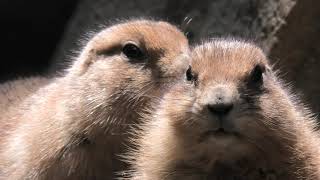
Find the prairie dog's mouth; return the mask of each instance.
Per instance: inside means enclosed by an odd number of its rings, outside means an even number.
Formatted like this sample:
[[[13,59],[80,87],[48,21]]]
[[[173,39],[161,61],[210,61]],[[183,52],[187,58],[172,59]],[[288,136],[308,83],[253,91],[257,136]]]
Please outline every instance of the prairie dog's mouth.
[[[219,128],[216,130],[210,130],[205,132],[206,137],[207,136],[212,136],[210,135],[217,136],[224,136],[232,134],[228,132],[223,128]]]
[[[202,141],[206,139],[211,137],[220,138],[234,136],[236,135],[232,132],[230,132],[225,129],[221,127],[220,128],[212,130],[208,130],[204,132],[200,138],[201,140],[199,141]]]

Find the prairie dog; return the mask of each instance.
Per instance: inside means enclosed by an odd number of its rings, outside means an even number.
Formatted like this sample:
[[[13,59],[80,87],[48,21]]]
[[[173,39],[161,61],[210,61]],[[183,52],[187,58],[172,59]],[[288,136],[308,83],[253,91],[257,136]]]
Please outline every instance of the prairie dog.
[[[127,166],[119,160],[118,153],[122,152],[124,142],[128,135],[126,131],[132,124],[136,124],[144,108],[163,93],[175,80],[182,78],[189,64],[189,48],[187,38],[176,27],[165,22],[146,20],[134,20],[112,26],[102,31],[93,37],[84,48],[79,56],[63,77],[54,79],[47,85],[42,87],[31,96],[23,100],[18,107],[9,107],[4,120],[1,116],[0,123],[5,123],[7,128],[0,131],[6,131],[0,145],[0,179],[112,179],[118,170],[123,170]]]
[[[319,134],[316,130],[316,120],[308,110],[299,103],[297,99],[276,76],[262,51],[253,44],[230,39],[216,39],[195,47],[192,51],[192,63],[186,74],[185,82],[179,83],[164,96],[153,115],[146,115],[144,125],[135,131],[137,138],[132,140],[138,146],[125,156],[132,166],[132,170],[127,172],[130,179],[149,180],[165,180],[182,179],[187,180],[220,179],[282,179],[292,180],[299,179],[320,179],[320,139]]]

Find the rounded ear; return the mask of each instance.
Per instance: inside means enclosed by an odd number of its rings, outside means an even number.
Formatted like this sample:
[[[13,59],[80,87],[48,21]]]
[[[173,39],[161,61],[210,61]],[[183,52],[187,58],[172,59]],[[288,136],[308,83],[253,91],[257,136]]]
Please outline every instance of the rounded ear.
[[[87,47],[85,47],[80,55],[78,56],[69,70],[70,73],[73,74],[80,76],[86,72],[88,68],[97,58],[96,50],[94,49],[90,49]]]

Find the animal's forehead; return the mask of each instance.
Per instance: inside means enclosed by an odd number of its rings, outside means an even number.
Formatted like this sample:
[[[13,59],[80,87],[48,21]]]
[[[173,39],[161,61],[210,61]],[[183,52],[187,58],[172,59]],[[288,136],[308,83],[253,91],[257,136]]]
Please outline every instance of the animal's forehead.
[[[96,41],[106,46],[109,44],[122,44],[128,41],[132,41],[143,46],[147,49],[158,49],[172,51],[181,51],[181,49],[188,49],[188,42],[184,34],[175,27],[169,24],[164,22],[144,21],[133,21],[135,22],[130,22],[114,26],[100,33],[96,39]]]
[[[258,64],[266,64],[266,59],[262,51],[258,48],[252,44],[238,41],[220,40],[222,41],[216,41],[203,44],[199,46],[195,47],[192,53],[192,66],[194,71],[200,75],[198,76],[204,80],[237,80],[242,77],[251,72],[254,67]]]

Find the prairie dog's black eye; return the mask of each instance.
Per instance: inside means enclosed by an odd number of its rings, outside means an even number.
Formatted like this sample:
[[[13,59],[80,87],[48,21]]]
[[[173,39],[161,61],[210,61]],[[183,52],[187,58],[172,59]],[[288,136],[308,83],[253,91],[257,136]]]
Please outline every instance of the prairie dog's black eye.
[[[188,70],[186,72],[186,77],[187,81],[196,82],[197,80],[197,74],[196,76],[192,70],[191,66],[189,66]]]
[[[136,45],[132,43],[129,43],[125,44],[122,50],[122,51],[128,58],[133,59],[141,59],[145,56],[144,55],[140,48]]]
[[[257,85],[261,85],[263,82],[263,74],[265,71],[265,70],[264,66],[260,65],[256,65],[252,72],[251,73],[250,78],[250,82]]]

